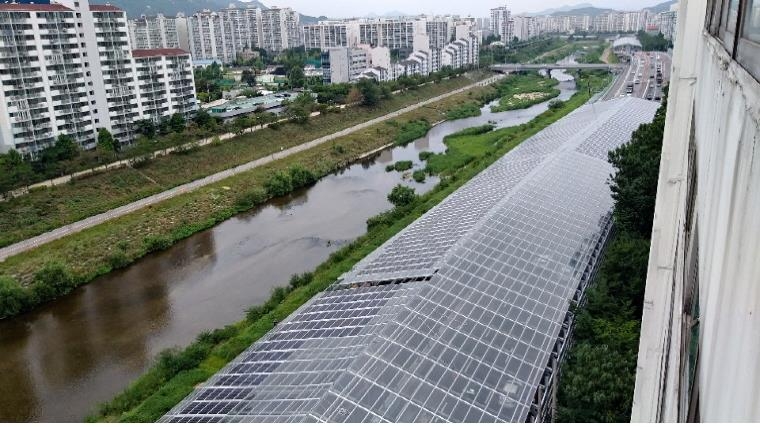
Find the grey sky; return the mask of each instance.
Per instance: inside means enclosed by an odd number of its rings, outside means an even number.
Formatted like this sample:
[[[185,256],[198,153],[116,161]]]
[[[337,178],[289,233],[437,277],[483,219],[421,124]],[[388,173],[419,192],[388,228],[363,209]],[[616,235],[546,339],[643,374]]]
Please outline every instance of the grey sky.
[[[407,14],[458,14],[464,16],[484,17],[488,15],[490,8],[503,5],[504,1],[494,0],[383,0],[379,1],[355,0],[262,0],[268,6],[289,6],[303,14],[314,16],[324,16],[339,18],[357,16],[362,16],[372,13],[380,15],[390,12],[403,12]],[[637,10],[641,8],[657,4],[666,0],[637,0],[633,1],[617,0],[601,0],[597,1],[573,0],[515,0],[507,3],[513,13],[532,12],[568,5],[583,3],[590,3],[597,7],[610,8],[622,10]]]

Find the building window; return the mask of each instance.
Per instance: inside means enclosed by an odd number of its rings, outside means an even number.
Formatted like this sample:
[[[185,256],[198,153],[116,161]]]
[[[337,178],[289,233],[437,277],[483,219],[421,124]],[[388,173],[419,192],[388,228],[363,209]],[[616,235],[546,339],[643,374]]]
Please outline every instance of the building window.
[[[760,0],[713,0],[708,8],[709,13],[706,25],[709,32],[720,40],[730,55],[755,78],[760,80]]]

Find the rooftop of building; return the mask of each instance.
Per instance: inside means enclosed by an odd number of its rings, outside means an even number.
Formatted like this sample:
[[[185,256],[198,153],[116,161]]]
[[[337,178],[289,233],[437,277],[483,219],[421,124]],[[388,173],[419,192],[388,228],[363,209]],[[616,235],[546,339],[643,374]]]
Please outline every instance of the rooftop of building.
[[[63,5],[54,3],[48,4],[19,3],[2,3],[0,6],[0,11],[9,11],[50,12],[73,11],[67,7]]]
[[[610,225],[613,201],[606,181],[613,171],[607,160],[608,151],[628,141],[633,130],[652,119],[659,104],[633,97],[584,106],[522,143],[356,265],[327,290],[318,294],[195,391],[161,420],[167,422],[277,422],[318,421],[335,422],[412,421],[524,422],[535,414],[534,399],[550,380],[549,360],[565,346],[570,304],[589,280]]]

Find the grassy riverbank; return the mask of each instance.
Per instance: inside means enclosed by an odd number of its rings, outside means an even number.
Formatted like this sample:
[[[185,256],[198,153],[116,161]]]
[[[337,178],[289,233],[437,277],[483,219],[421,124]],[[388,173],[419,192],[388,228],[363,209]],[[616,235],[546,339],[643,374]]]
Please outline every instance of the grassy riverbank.
[[[175,242],[261,204],[270,198],[283,195],[302,185],[310,183],[303,171],[318,178],[344,167],[368,152],[390,144],[404,144],[425,135],[433,123],[443,120],[447,112],[466,102],[474,102],[494,91],[492,87],[479,87],[448,98],[327,143],[173,198],[55,241],[6,260],[0,266],[0,318],[18,314],[69,292],[73,289],[113,270],[125,267],[149,253],[168,248]],[[199,150],[183,156],[189,160],[184,169],[192,169],[210,158]],[[239,141],[215,147],[225,150]],[[290,125],[294,134],[298,125]],[[306,133],[311,124],[302,126]],[[261,140],[260,145],[272,144]]]
[[[579,107],[589,99],[589,94],[582,90],[559,108],[548,110],[526,124],[498,131],[483,128],[468,132],[461,132],[446,140],[450,152],[437,160],[436,172],[443,176],[441,182],[430,192],[417,198],[409,205],[391,210],[368,220],[369,230],[365,235],[335,253],[312,273],[294,278],[288,287],[275,290],[270,301],[262,306],[250,309],[247,317],[236,324],[218,331],[202,334],[195,343],[181,351],[165,352],[151,369],[110,402],[100,407],[90,420],[95,421],[148,422],[156,420],[191,392],[197,384],[204,381],[312,297],[329,286],[343,273],[350,270],[356,263],[444,199],[450,194],[523,141]],[[468,161],[446,159],[446,156],[459,157],[456,150],[467,150]]]
[[[243,164],[304,143],[451,91],[473,83],[477,79],[483,78],[485,74],[474,73],[471,78],[461,77],[446,80],[397,94],[373,108],[357,106],[331,112],[312,118],[307,124],[287,123],[245,134],[224,142],[158,158],[131,168],[116,169],[74,181],[60,186],[35,190],[28,194],[0,202],[0,248],[30,238],[59,227],[75,222],[217,172]]]
[[[517,74],[511,75],[495,84],[498,93],[493,99],[499,99],[498,105],[490,107],[492,112],[500,112],[527,108],[556,97],[560,94],[560,90],[555,88],[559,83],[557,80],[543,77],[536,73],[530,73],[526,74]]]

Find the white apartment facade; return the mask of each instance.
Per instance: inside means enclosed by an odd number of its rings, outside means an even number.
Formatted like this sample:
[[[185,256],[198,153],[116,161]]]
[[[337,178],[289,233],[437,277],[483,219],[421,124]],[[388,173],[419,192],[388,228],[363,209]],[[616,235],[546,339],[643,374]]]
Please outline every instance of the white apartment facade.
[[[179,36],[176,18],[168,18],[161,14],[154,16],[142,16],[138,19],[129,20],[129,31],[132,48],[137,49],[175,49],[180,48]]]
[[[513,40],[514,34],[514,23],[512,19],[510,10],[505,6],[504,6],[491,9],[491,15],[490,24],[492,33],[498,37],[503,43],[508,44]]]
[[[285,49],[296,47],[302,45],[302,41],[300,23],[300,14],[289,8],[278,8],[275,7],[260,11],[261,17],[261,43],[260,47],[272,52],[279,52]]]
[[[0,4],[0,24],[4,31],[0,46],[1,57],[0,72],[3,76],[2,94],[0,94],[0,152],[15,149],[29,156],[52,144],[60,134],[70,135],[84,148],[94,148],[97,131],[106,127],[121,143],[129,143],[134,139],[133,123],[141,117],[140,100],[141,92],[137,83],[125,11],[110,5],[90,5],[87,0],[62,0],[51,4]],[[168,91],[164,97],[170,98]]]
[[[136,77],[138,92],[138,112],[140,118],[158,121],[178,113],[187,119],[198,109],[195,90],[192,61],[189,53],[180,49],[147,49],[145,50],[133,50],[133,70]]]
[[[318,49],[325,51],[331,48],[357,46],[360,42],[358,21],[324,21],[314,24],[304,25],[302,28],[303,40],[303,44],[306,49]]]
[[[760,422],[760,340],[758,316],[760,309],[760,153],[757,147],[760,136],[760,4],[756,2],[720,2],[709,0],[680,1],[663,144],[643,312],[632,413],[632,422]]]
[[[189,50],[195,60],[212,60],[228,63],[234,62],[240,52],[246,49],[262,48],[275,53],[286,49],[303,45],[298,13],[289,8],[273,8],[265,10],[252,8],[229,8],[218,11],[204,10],[187,17],[188,37]]]
[[[535,17],[523,16],[513,16],[513,36],[520,40],[520,41],[527,40],[537,37],[541,34],[538,21]]]
[[[0,74],[2,78],[2,90],[0,94],[0,152],[15,149],[25,154],[32,153],[53,143],[59,134],[66,133],[72,136],[82,145],[94,144],[94,119],[91,113],[91,99],[85,77],[86,70],[78,35],[74,11],[61,5],[37,5],[1,4],[0,9]]]
[[[322,60],[323,80],[326,83],[346,83],[357,80],[361,74],[371,66],[371,59],[370,52],[366,49],[360,48],[339,47],[332,48],[322,54],[323,58]]]

